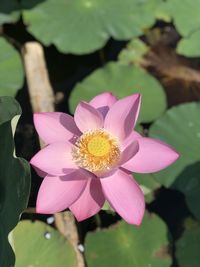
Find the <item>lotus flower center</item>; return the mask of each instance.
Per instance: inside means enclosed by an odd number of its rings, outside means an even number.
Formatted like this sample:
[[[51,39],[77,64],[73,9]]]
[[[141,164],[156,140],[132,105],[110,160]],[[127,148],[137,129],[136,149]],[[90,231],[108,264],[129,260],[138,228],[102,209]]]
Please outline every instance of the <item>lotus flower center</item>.
[[[120,158],[120,149],[119,144],[117,139],[103,129],[97,129],[99,130],[88,131],[83,134],[77,141],[72,151],[72,156],[74,160],[78,166],[86,169],[96,174],[103,173],[113,168],[118,162]]]
[[[88,152],[92,155],[97,157],[101,157],[104,156],[109,153],[111,147],[109,141],[105,137],[97,136],[95,137],[94,137],[89,141],[87,146],[88,148]]]

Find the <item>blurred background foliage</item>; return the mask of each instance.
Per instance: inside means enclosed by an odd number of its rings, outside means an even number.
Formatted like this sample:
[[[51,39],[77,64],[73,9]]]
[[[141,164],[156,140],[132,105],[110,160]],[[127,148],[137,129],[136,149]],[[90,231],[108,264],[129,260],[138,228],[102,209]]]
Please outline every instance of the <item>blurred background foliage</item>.
[[[172,145],[181,155],[180,160],[169,168],[156,174],[134,174],[144,193],[147,205],[147,210],[143,224],[138,228],[125,223],[106,205],[99,215],[80,224],[81,239],[85,248],[85,259],[89,267],[108,266],[114,263],[116,267],[126,266],[137,267],[200,267],[200,204],[200,50],[200,0],[83,0],[0,0],[0,135],[1,157],[5,160],[0,162],[0,183],[1,187],[0,206],[1,225],[0,230],[0,262],[2,267],[14,266],[14,255],[7,241],[7,235],[17,223],[20,214],[26,206],[29,195],[30,177],[29,167],[24,160],[12,157],[13,149],[13,139],[11,129],[11,120],[17,115],[21,114],[20,108],[16,101],[8,96],[16,97],[22,108],[22,116],[16,130],[15,138],[17,155],[29,160],[38,147],[35,133],[33,128],[31,108],[27,92],[27,87],[21,54],[22,46],[29,41],[36,40],[44,46],[47,66],[55,94],[56,110],[73,113],[75,107],[80,100],[87,100],[95,95],[105,91],[111,91],[120,98],[138,91],[143,95],[142,109],[137,128],[142,134],[160,139]],[[53,227],[47,226],[46,217],[33,214],[22,214],[22,220],[8,237],[17,257],[16,266],[22,267],[29,266],[76,266],[73,249]],[[34,206],[37,193],[41,181],[33,172],[32,187],[30,195],[29,206]],[[5,255],[9,261],[4,263]],[[20,198],[18,192],[23,192]]]

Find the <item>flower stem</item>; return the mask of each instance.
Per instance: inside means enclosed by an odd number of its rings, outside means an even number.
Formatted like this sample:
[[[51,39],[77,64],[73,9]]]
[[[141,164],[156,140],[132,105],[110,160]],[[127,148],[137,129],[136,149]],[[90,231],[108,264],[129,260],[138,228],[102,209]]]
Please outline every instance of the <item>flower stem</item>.
[[[48,73],[46,66],[44,54],[42,46],[36,42],[27,42],[22,49],[22,53],[27,80],[29,96],[33,112],[51,112],[55,111],[54,105],[55,101],[54,93],[49,80]],[[55,214],[55,224],[59,232],[71,243],[75,250],[77,259],[77,267],[85,267],[85,263],[84,256],[78,249],[79,239],[78,230],[73,215],[69,212],[63,212]],[[40,139],[40,146],[43,147],[44,145]]]

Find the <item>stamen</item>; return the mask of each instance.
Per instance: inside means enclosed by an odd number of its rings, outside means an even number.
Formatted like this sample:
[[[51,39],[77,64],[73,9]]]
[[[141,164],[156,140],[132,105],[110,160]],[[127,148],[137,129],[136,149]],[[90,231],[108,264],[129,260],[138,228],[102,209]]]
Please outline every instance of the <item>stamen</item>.
[[[117,139],[103,129],[97,129],[99,130],[88,131],[81,136],[76,143],[72,151],[73,160],[75,161],[78,166],[88,170],[96,174],[103,173],[112,169],[118,162],[120,158],[120,149],[119,144]]]

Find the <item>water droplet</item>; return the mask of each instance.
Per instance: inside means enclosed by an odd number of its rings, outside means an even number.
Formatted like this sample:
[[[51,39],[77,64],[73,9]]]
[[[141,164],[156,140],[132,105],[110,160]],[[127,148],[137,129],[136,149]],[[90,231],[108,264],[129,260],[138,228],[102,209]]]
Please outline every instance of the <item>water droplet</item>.
[[[48,224],[52,224],[54,221],[55,220],[53,216],[47,218],[47,222]]]
[[[194,123],[193,122],[189,122],[188,125],[189,127],[193,127]]]
[[[84,252],[84,248],[83,244],[79,244],[78,247],[79,250],[82,254]]]
[[[51,233],[49,232],[45,232],[44,236],[47,240],[51,239]]]

